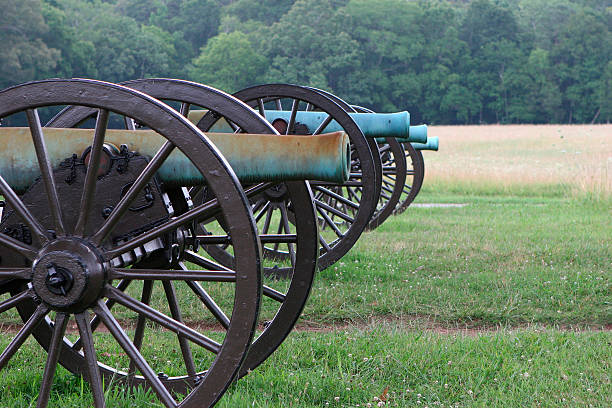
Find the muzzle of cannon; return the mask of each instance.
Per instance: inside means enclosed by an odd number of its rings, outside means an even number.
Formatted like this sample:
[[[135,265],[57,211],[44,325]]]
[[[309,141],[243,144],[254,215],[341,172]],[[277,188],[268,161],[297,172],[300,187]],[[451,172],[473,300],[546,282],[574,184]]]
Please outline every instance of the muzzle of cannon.
[[[427,125],[410,126],[410,114],[406,111],[393,113],[348,113],[356,123],[367,138],[375,138],[379,141],[384,141],[384,138],[391,137],[397,138],[399,142],[412,142],[425,143],[427,139]],[[311,133],[325,124],[320,133],[342,131],[341,127],[334,119],[330,120],[325,112],[307,111],[298,111],[295,116],[294,121],[300,125],[306,127],[302,133]],[[265,110],[265,118],[278,129],[285,128],[291,119],[291,111]],[[195,123],[207,112],[203,111],[192,111],[189,116],[190,120]],[[226,132],[232,130],[229,126],[225,129],[220,122],[217,128],[211,131]],[[299,126],[295,130],[300,130]]]
[[[439,140],[438,137],[428,137],[426,143],[411,143],[413,147],[417,150],[425,150],[438,151],[439,144]]]
[[[349,178],[350,149],[347,135],[343,131],[314,136],[292,135],[239,134],[208,133],[208,137],[227,159],[240,181],[247,183],[270,181],[312,179],[341,183]],[[31,137],[29,128],[0,128],[0,145],[13,147],[0,150],[0,172],[8,183],[18,191],[25,191],[40,174],[35,149],[29,141]],[[45,128],[45,136],[49,146],[48,154],[53,167],[59,166],[62,161],[76,153],[84,153],[92,141],[93,129],[73,129]],[[105,142],[115,146],[127,145],[128,150],[144,155],[153,156],[163,144],[163,139],[152,130],[122,130],[108,129]],[[159,179],[170,186],[191,186],[201,184],[202,180],[200,173],[180,151],[175,150],[159,170]]]

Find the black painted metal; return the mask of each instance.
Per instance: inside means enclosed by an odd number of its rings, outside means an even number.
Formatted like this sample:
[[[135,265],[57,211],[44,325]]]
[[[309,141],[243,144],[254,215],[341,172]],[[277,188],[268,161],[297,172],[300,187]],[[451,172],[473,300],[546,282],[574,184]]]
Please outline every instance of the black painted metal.
[[[375,163],[369,144],[358,127],[345,110],[336,103],[318,91],[294,85],[282,84],[270,84],[248,88],[238,92],[234,95],[256,109],[262,114],[267,104],[276,109],[292,110],[291,118],[296,110],[314,109],[323,111],[329,114],[329,120],[336,120],[349,136],[352,146],[352,156],[351,177],[349,181],[340,186],[334,184],[315,181],[310,181],[314,194],[321,193],[325,196],[330,196],[319,188],[342,187],[345,201],[330,206],[326,201],[314,198],[319,218],[320,227],[325,224],[326,228],[320,228],[319,239],[320,245],[319,268],[324,269],[336,262],[350,250],[366,227],[378,201],[380,186]],[[285,133],[300,133],[317,134],[325,125],[325,120],[318,129],[309,129],[305,126],[296,122],[292,129],[291,123],[282,124]],[[205,115],[201,121],[211,120]],[[352,206],[346,202],[352,202]]]
[[[406,210],[416,197],[422,186],[425,171],[422,153],[420,150],[416,150],[410,143],[402,143],[405,152],[406,164],[406,179],[398,205],[395,209],[394,214],[399,214]]]
[[[274,203],[269,206],[269,215],[277,214],[284,227],[278,234],[268,234],[260,219],[259,231],[265,254],[284,249],[290,262],[284,264],[267,255],[263,261],[264,271],[268,277],[264,279],[268,289],[264,291],[264,302],[271,302],[279,308],[274,317],[254,341],[240,372],[241,376],[256,368],[281,344],[296,323],[308,297],[316,269],[318,253],[316,216],[310,189],[307,182],[288,182],[257,189],[247,190],[253,210],[262,210],[258,203],[271,196]],[[206,120],[197,124],[200,129],[207,132],[218,120],[226,120],[239,132],[271,134],[277,132],[270,124],[243,102],[217,89],[191,82],[171,79],[144,79],[125,82],[123,84],[161,100],[180,102],[182,114],[186,115],[192,106],[211,111]],[[229,234],[216,236],[202,235],[187,237],[184,259],[203,268],[213,268],[217,272],[205,274],[195,271],[143,270],[140,279],[194,279],[187,284],[222,326],[226,327],[228,319],[216,300],[197,282],[205,280],[233,280],[224,269],[232,268],[235,263],[232,247],[227,247],[231,240]],[[56,127],[72,127],[84,122],[86,118],[94,116],[95,112],[82,107],[71,107],[55,117],[48,125]],[[217,217],[210,217],[200,223],[199,228],[214,230],[227,227],[227,223]],[[212,200],[214,196],[202,194],[207,189],[193,189],[191,198],[194,203]],[[133,270],[115,271],[115,278],[135,277]],[[221,264],[216,265],[197,251],[198,246],[202,248]],[[286,284],[275,279],[279,273],[290,280],[288,287],[279,292]],[[174,201],[175,212],[181,206],[186,210],[187,204]],[[294,224],[290,224],[287,218],[290,210]]]
[[[369,229],[375,229],[385,221],[395,210],[400,200],[402,192],[405,186],[406,174],[406,160],[403,146],[394,138],[386,138],[384,143],[378,143],[378,149],[381,161],[382,169],[382,182],[380,198],[376,209],[368,226]],[[369,109],[358,106],[352,106],[355,111],[364,113],[373,112]]]
[[[213,210],[223,218],[232,238],[236,275],[233,308],[227,332],[221,347],[209,342],[205,336],[181,323],[178,314],[169,317],[112,287],[108,277],[113,272],[113,258],[120,254],[113,250],[113,241],[99,234],[100,246],[87,231],[96,227],[95,221],[85,215],[79,223],[85,226],[83,237],[50,233],[36,234],[39,239],[30,245],[0,232],[0,244],[18,252],[33,261],[30,277],[19,267],[4,275],[11,281],[2,287],[10,291],[12,297],[0,305],[0,312],[15,306],[26,323],[0,356],[0,368],[4,366],[31,333],[50,352],[44,374],[38,406],[45,406],[57,358],[69,369],[90,379],[96,407],[104,406],[99,371],[108,381],[121,372],[99,363],[95,358],[89,320],[85,312],[93,310],[145,376],[134,376],[133,383],[152,387],[163,406],[198,407],[213,406],[236,376],[250,344],[255,328],[261,290],[260,257],[255,228],[246,199],[232,171],[219,153],[190,122],[166,105],[140,92],[124,87],[98,81],[80,80],[53,80],[30,83],[0,91],[0,117],[45,106],[78,105],[114,112],[129,117],[153,129],[186,155],[200,172],[215,195],[225,199],[201,205]],[[171,377],[160,376],[153,371],[147,360],[129,338],[106,304],[117,301],[176,333],[180,338],[216,352],[215,358],[206,368],[206,375]],[[86,356],[81,355],[66,342],[61,340],[65,324],[63,313],[76,314]],[[52,293],[48,287],[50,269],[58,270],[54,265],[67,269],[75,281],[65,294]],[[138,184],[145,188],[146,181],[154,179],[154,166],[147,166],[141,176],[143,183],[133,183],[124,197],[125,206],[132,209],[134,201],[125,197],[138,197]],[[147,239],[168,239],[166,233],[177,229],[179,221],[189,222],[193,218],[185,217],[178,221],[165,221],[156,232],[146,232]],[[83,194],[80,185],[75,183],[76,208],[87,208],[78,201],[82,194],[86,200],[92,201],[95,188]],[[20,208],[29,222],[35,220],[31,210],[14,194],[13,208]],[[135,249],[140,236],[128,237],[122,247]],[[181,402],[171,391],[187,391],[196,386]],[[54,323],[46,317],[51,309],[59,311]],[[39,164],[46,166],[43,154],[39,154]],[[103,144],[94,142],[94,149],[101,149]],[[27,283],[33,280],[34,290],[28,288]],[[57,212],[48,219],[58,220]],[[113,236],[113,228],[108,228],[108,235]],[[47,190],[50,203],[55,200]],[[44,242],[50,243],[43,249],[39,249]],[[26,226],[41,224],[38,220]],[[4,186],[4,194],[12,192]],[[65,200],[58,200],[61,205],[65,206]],[[193,214],[200,214],[197,206]],[[139,271],[137,265],[130,270]],[[96,170],[94,163],[89,169]]]

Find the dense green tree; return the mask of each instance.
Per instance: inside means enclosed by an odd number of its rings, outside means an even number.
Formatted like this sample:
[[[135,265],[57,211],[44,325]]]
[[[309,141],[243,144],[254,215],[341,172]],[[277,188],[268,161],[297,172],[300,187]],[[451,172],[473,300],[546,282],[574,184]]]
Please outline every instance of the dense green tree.
[[[228,34],[222,33],[210,39],[207,45],[202,50],[201,54],[194,60],[193,65],[189,70],[189,79],[219,88],[228,92],[233,92],[254,84],[260,80],[268,65],[266,58],[258,54],[246,34],[237,31]]]
[[[271,60],[267,78],[271,82],[289,82],[323,88],[333,91],[343,86],[347,71],[360,69],[361,53],[359,45],[346,31],[346,16],[328,0],[298,0],[287,14],[257,38],[261,43],[261,51]]]
[[[52,75],[60,59],[60,51],[47,45],[42,39],[49,29],[43,17],[43,8],[40,0],[0,0],[0,88],[38,78],[44,78]]]
[[[290,10],[296,0],[239,0],[230,2],[225,10],[225,14],[235,18],[243,24],[250,20],[254,20],[260,23],[267,24],[272,24],[277,21]]]
[[[545,123],[549,122],[592,123],[609,122],[612,118],[612,2],[608,0],[416,0],[19,0],[0,0],[0,87],[35,79],[78,76],[117,81],[147,76],[189,77],[232,91],[257,82],[289,82],[326,88],[351,102],[381,111],[410,110],[413,122],[446,123]]]

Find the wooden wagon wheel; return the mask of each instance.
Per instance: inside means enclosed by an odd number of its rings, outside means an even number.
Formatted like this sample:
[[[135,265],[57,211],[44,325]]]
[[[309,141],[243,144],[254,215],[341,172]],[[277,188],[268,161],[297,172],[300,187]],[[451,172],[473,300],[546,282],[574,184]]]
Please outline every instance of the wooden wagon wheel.
[[[406,179],[402,193],[396,208],[395,209],[394,214],[400,214],[406,210],[414,200],[421,189],[424,177],[424,162],[421,150],[416,150],[410,143],[406,142],[401,144],[405,152],[406,168]]]
[[[262,306],[264,310],[274,312],[260,334],[254,340],[240,372],[241,376],[256,368],[277,349],[297,322],[309,295],[317,265],[318,250],[316,216],[311,192],[307,182],[294,181],[282,183],[264,183],[249,186],[246,190],[253,210],[257,212],[266,204],[270,209],[269,215],[277,213],[279,222],[283,220],[282,214],[290,211],[296,215],[295,224],[283,223],[275,233],[258,235],[264,245],[272,245],[278,250],[287,249],[289,263],[285,265],[274,258],[263,259],[264,279]],[[202,131],[208,131],[215,126],[231,127],[236,132],[263,134],[276,134],[276,130],[262,117],[241,101],[217,89],[193,82],[174,79],[143,79],[121,83],[126,86],[168,103],[180,103],[180,113],[186,116],[195,109],[203,109],[215,114],[216,121],[208,123],[206,127],[199,125]],[[211,244],[212,237],[202,233],[219,229],[219,225],[212,218],[191,229],[192,235],[187,237],[180,259],[206,268],[211,261],[198,252],[198,248],[202,248],[222,264],[218,268],[232,267],[236,261],[231,248],[224,242],[220,244]],[[95,112],[82,107],[75,108],[71,107],[55,117],[49,125],[61,127],[72,127],[82,122]],[[227,315],[209,293],[196,282],[187,282],[222,326],[227,327],[229,320]],[[203,189],[191,192],[191,201],[196,203],[211,199],[202,193]],[[228,238],[225,230],[223,236],[217,235],[215,239],[223,241]],[[289,279],[288,283],[274,278],[278,275]],[[261,216],[257,221],[260,226],[267,221]],[[179,266],[186,269],[185,263],[180,261]],[[132,126],[131,120],[126,120],[127,125]],[[174,203],[177,208],[182,203]],[[260,233],[267,228],[259,228]]]
[[[25,111],[28,121],[40,180],[20,197],[0,176],[0,191],[7,203],[3,216],[3,226],[10,224],[12,219],[27,229],[29,239],[15,239],[5,228],[0,235],[3,259],[26,259],[26,264],[3,265],[1,275],[11,295],[0,302],[0,313],[16,308],[25,323],[0,356],[0,370],[4,367],[31,334],[49,350],[37,405],[46,407],[58,359],[71,371],[89,378],[95,407],[105,406],[102,376],[108,384],[119,381],[152,389],[161,405],[168,407],[208,407],[214,405],[237,375],[255,331],[261,291],[260,256],[254,223],[244,194],[235,176],[225,160],[196,127],[168,106],[142,93],[122,86],[97,81],[80,79],[33,82],[0,91],[0,118]],[[195,220],[220,213],[231,232],[231,243],[236,259],[235,268],[218,271],[213,267],[193,271],[149,269],[125,261],[136,250],[145,250],[158,239],[164,240]],[[114,233],[128,224],[140,225],[141,219],[131,215],[139,201],[155,202],[158,170],[174,150],[181,150],[217,197],[225,197],[196,206],[180,216],[164,218],[153,227],[142,225],[118,241]],[[138,169],[138,176],[123,188],[115,206],[100,216],[97,201],[107,199],[96,192],[98,182],[108,179],[110,173],[101,176],[100,170],[105,166],[107,123],[112,112],[131,118],[154,130],[166,140],[141,169],[142,156],[135,154],[112,163],[110,181],[121,169],[125,175],[131,167]],[[228,282],[233,308],[229,325],[222,340],[218,341],[183,323],[171,283],[179,280]],[[97,109],[97,116],[87,160],[73,156],[67,169],[72,179],[59,178],[57,164],[51,161],[52,152],[59,150],[72,153],[71,146],[65,146],[57,138],[44,142],[51,129],[42,128],[37,111],[39,107],[78,105]],[[165,328],[180,346],[185,365],[178,370],[184,374],[170,376],[159,373],[166,368],[143,348],[140,327],[146,322]],[[106,363],[99,341],[104,335],[95,329],[101,321],[127,356],[116,368]],[[118,304],[139,315],[135,341],[131,340],[123,324],[117,320],[112,304]],[[169,301],[170,316],[149,304],[152,281],[163,281]],[[74,344],[64,338],[68,321],[74,315],[80,337]],[[129,285],[143,284],[142,299],[138,300],[122,291]],[[76,189],[80,194],[64,196],[62,192]],[[30,138],[17,142],[22,149]],[[176,392],[187,394],[182,401]]]
[[[380,155],[382,166],[382,182],[380,199],[376,209],[368,226],[369,229],[375,229],[385,221],[396,209],[400,202],[405,186],[407,170],[404,147],[394,138],[386,138],[384,142],[378,143],[378,150]],[[355,111],[361,113],[373,113],[372,110],[358,106],[352,106]]]
[[[320,92],[300,86],[284,84],[269,84],[248,88],[238,92],[234,95],[256,109],[264,117],[266,109],[287,110],[294,119],[297,112],[305,110],[317,110],[325,113],[326,117],[317,129],[311,129],[291,119],[287,122],[279,121],[272,124],[286,134],[320,134],[329,123],[335,120],[348,135],[351,142],[351,168],[349,181],[340,185],[321,181],[309,181],[314,194],[328,198],[315,200],[316,209],[322,226],[319,231],[320,253],[318,264],[321,271],[337,261],[350,250],[366,227],[378,200],[380,188],[380,180],[377,176],[378,171],[369,145],[362,132],[344,109]],[[343,194],[335,193],[331,188],[342,188]],[[330,199],[337,201],[337,206],[327,204]],[[204,116],[203,121],[208,119]]]

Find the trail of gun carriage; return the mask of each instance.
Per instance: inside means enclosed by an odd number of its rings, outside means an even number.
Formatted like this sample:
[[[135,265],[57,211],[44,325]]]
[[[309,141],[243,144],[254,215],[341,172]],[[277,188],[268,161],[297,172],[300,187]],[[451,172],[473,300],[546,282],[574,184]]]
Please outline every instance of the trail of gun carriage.
[[[210,84],[147,74],[97,79],[42,74],[19,81],[0,78],[0,158],[0,407],[125,407],[324,407],[610,406],[612,402],[612,140],[610,69],[602,74],[602,98],[592,100],[591,124],[482,124],[465,126],[425,113],[432,101],[407,99],[402,109],[394,92],[381,99],[374,84],[351,94],[330,70],[328,82],[271,69],[264,80],[254,74],[221,90],[211,65]],[[468,13],[476,31],[475,12],[485,9],[492,20],[516,7],[536,6],[536,0],[515,1],[511,6],[480,0],[461,5],[427,1],[262,2],[261,10],[283,3],[270,27],[274,28],[288,15],[334,11],[318,24],[336,26],[345,12],[403,9]],[[154,31],[161,17],[200,15],[206,8],[247,13],[252,2],[120,1],[92,2],[91,10],[131,14],[136,8],[149,16],[138,24]],[[34,0],[10,7],[7,15],[55,25],[70,23],[63,4]],[[488,117],[491,108],[482,106],[479,113],[454,101],[454,117]],[[209,34],[202,42],[202,55],[220,39]],[[39,39],[47,54],[30,53],[42,60],[56,55]],[[252,17],[244,30],[255,30],[262,21]],[[403,42],[387,52],[410,53]],[[7,75],[9,63],[0,58],[0,74]],[[239,65],[228,52],[223,66]],[[418,87],[436,89],[441,86],[429,80]],[[239,24],[226,15],[220,27]],[[186,68],[175,77],[195,79]],[[190,69],[203,65],[202,57],[194,59]],[[452,92],[475,93],[476,86]],[[270,80],[274,72],[286,83]],[[612,52],[612,35],[605,37]],[[609,6],[603,13],[612,22]]]

